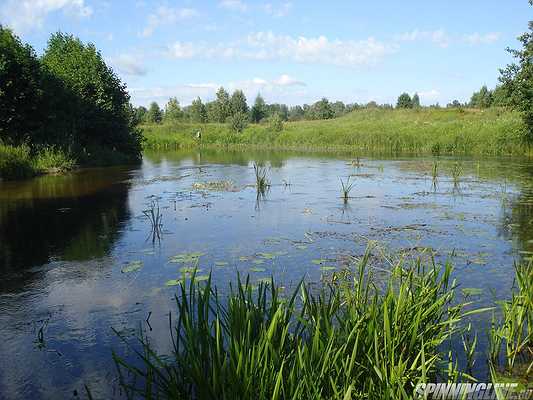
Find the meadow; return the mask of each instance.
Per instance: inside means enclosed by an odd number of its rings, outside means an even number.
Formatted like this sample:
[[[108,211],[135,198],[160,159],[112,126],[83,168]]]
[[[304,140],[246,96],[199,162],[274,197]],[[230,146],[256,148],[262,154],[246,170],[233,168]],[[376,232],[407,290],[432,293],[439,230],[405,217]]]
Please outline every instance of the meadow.
[[[162,124],[146,124],[142,126],[145,138],[144,147],[150,149],[173,149],[203,146],[255,147],[277,149],[312,150],[346,150],[358,152],[367,152],[396,154],[471,155],[526,155],[529,151],[529,147],[523,143],[524,127],[518,113],[500,108],[482,109],[444,109],[422,108],[408,110],[367,109],[357,110],[337,119],[308,121],[285,122],[281,131],[277,132],[268,122],[248,125],[242,133],[232,132],[227,124],[200,124],[180,122],[166,122]],[[202,134],[200,142],[195,138],[198,131]]]

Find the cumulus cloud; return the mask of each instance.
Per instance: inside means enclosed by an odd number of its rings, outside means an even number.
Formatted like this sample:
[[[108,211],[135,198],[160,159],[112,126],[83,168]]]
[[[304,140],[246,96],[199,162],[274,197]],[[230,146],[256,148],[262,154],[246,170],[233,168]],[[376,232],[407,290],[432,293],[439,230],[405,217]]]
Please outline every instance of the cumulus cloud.
[[[203,83],[193,83],[162,87],[142,88],[133,88],[129,90],[135,103],[140,104],[148,104],[152,101],[157,101],[161,103],[166,103],[170,97],[177,97],[181,104],[190,104],[195,98],[199,97],[206,101],[214,99],[216,92],[221,85],[231,92],[238,89],[243,91],[251,103],[254,96],[259,92],[266,94],[272,98],[280,99],[290,95],[297,96],[302,93],[301,89],[307,85],[305,83],[286,74],[283,74],[278,77],[270,80],[258,77],[246,80],[222,83],[207,82]]]
[[[174,8],[162,5],[158,7],[155,12],[149,15],[148,18],[147,23],[140,35],[143,37],[148,37],[152,35],[157,28],[163,25],[173,24],[178,21],[190,19],[198,16],[199,14],[197,10],[190,8]]]
[[[44,22],[49,14],[54,12],[61,11],[68,15],[84,18],[91,16],[93,12],[92,8],[86,5],[84,0],[7,0],[0,7],[0,19],[17,32],[23,32],[42,27]]]
[[[396,36],[396,40],[401,41],[411,41],[426,40],[431,42],[437,45],[442,48],[447,48],[450,43],[450,38],[448,34],[442,29],[431,31],[421,31],[416,29],[410,32],[406,32]]]
[[[330,40],[326,36],[310,37],[301,36],[295,37],[284,35],[277,35],[271,32],[258,32],[248,35],[246,39],[232,43],[221,43],[213,45],[204,43],[177,42],[169,46],[167,54],[173,58],[184,59],[198,58],[263,60],[284,60],[312,64],[325,64],[350,67],[354,67],[375,64],[385,56],[395,51],[395,47],[379,41],[371,37],[363,40]]]
[[[136,76],[142,76],[146,75],[147,71],[140,59],[141,58],[131,54],[124,53],[109,59],[110,64],[120,73],[127,75]]]
[[[233,11],[243,12],[247,11],[248,7],[247,4],[240,0],[223,0],[219,2],[219,7],[227,9]]]
[[[490,32],[485,34],[481,34],[477,32],[464,36],[464,41],[469,44],[472,45],[486,44],[490,44],[494,43],[500,39],[501,35],[499,32]]]

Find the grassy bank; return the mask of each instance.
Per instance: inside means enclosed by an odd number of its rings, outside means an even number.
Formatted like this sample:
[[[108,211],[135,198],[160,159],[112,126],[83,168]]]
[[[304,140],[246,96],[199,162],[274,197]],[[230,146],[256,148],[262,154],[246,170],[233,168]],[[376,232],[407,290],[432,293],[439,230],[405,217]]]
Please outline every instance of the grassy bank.
[[[271,148],[296,149],[345,150],[369,152],[424,154],[436,154],[518,155],[527,153],[528,149],[522,142],[524,128],[519,115],[515,112],[494,108],[486,110],[435,109],[395,110],[370,109],[358,110],[337,119],[313,121],[303,121],[284,123],[282,132],[275,132],[266,124],[251,124],[241,133],[232,133],[227,125],[219,124],[168,123],[160,125],[144,125],[143,129],[146,140],[144,148],[161,149],[185,148],[199,146],[194,136],[199,129],[202,133],[202,146],[253,146]]]
[[[7,180],[27,178],[41,174],[55,172],[62,172],[74,168],[75,164],[74,159],[61,150],[50,147],[44,148],[32,156],[30,149],[26,146],[13,146],[5,145],[0,142],[0,178]]]

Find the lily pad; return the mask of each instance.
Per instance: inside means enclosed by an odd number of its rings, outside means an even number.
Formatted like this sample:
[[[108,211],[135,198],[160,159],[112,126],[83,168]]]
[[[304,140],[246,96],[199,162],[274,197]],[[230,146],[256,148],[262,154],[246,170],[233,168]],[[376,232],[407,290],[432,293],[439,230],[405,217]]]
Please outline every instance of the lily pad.
[[[263,277],[264,278],[259,278],[257,281],[257,283],[261,283],[270,284],[271,282],[271,278]]]
[[[196,276],[195,277],[195,281],[198,282],[205,281],[209,279],[209,275],[198,275]]]
[[[319,265],[324,263],[328,260],[322,259],[313,259],[311,262],[316,265]]]
[[[180,284],[181,282],[181,280],[179,279],[171,279],[173,280],[169,280],[164,284],[167,286],[176,286]]]
[[[239,259],[239,261],[244,261],[242,262],[250,260],[251,257],[247,256],[240,256]]]
[[[276,255],[273,253],[269,253],[261,252],[256,254],[258,255],[258,256],[265,259],[274,259]]]
[[[251,266],[250,271],[255,272],[262,272],[266,271],[266,269],[261,267],[252,267]]]
[[[220,267],[225,266],[226,266],[230,263],[223,261],[217,261],[213,264],[216,264],[214,265]]]
[[[180,267],[180,272],[184,273],[185,274],[191,274],[196,271],[197,272],[203,271],[201,270],[203,269],[199,269],[194,267],[182,267],[181,269]]]
[[[264,260],[260,259],[256,259],[251,261],[252,263],[257,265],[259,264],[263,264],[264,262]]]
[[[198,261],[200,257],[204,255],[204,253],[198,252],[193,252],[191,253],[183,253],[173,256],[170,258],[169,262],[174,263],[189,263],[196,262]]]
[[[463,295],[466,296],[478,296],[482,294],[483,292],[483,290],[478,288],[463,288],[462,291]]]
[[[330,271],[338,269],[334,266],[322,266],[320,269],[320,270],[325,271]]]
[[[300,250],[304,250],[307,249],[307,245],[304,245],[298,244],[294,246],[296,248]]]
[[[138,260],[134,261],[133,261],[124,266],[121,270],[122,273],[127,273],[134,272],[140,270],[143,266],[143,262]]]

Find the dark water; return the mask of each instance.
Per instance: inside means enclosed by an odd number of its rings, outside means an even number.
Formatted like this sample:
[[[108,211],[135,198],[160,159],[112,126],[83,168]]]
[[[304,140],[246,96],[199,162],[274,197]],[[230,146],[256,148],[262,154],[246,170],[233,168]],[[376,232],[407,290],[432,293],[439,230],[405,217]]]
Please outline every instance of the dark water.
[[[134,169],[112,168],[80,171],[66,176],[48,176],[25,182],[0,183],[0,395],[1,399],[85,398],[84,385],[88,386],[95,398],[120,398],[111,351],[127,356],[127,350],[113,332],[112,327],[129,338],[142,328],[161,352],[169,351],[168,312],[174,310],[172,298],[176,288],[165,283],[180,277],[183,264],[169,262],[174,255],[189,259],[192,253],[202,253],[199,259],[200,276],[212,271],[214,279],[221,286],[236,277],[236,272],[249,273],[254,281],[272,276],[286,285],[305,279],[317,282],[335,270],[348,266],[351,259],[362,255],[369,243],[374,243],[374,254],[432,254],[439,260],[451,259],[456,266],[455,275],[462,288],[482,289],[481,293],[471,298],[477,306],[493,304],[494,299],[507,297],[513,281],[513,262],[533,251],[533,164],[527,160],[440,160],[438,182],[431,179],[432,158],[392,159],[361,158],[359,167],[352,165],[350,157],[314,154],[227,152],[202,151],[146,154],[143,165]],[[257,198],[253,162],[267,164],[272,187],[265,196]],[[163,229],[161,240],[152,241],[151,226],[142,211],[157,203],[162,213]],[[346,205],[340,198],[340,179],[350,175],[355,186]],[[195,189],[194,183],[227,182],[218,190]],[[485,334],[481,331],[479,351],[484,352]],[[462,171],[458,180],[452,178],[453,168]],[[482,375],[486,372],[481,361],[475,372]],[[486,326],[482,321],[476,321],[480,330]]]

